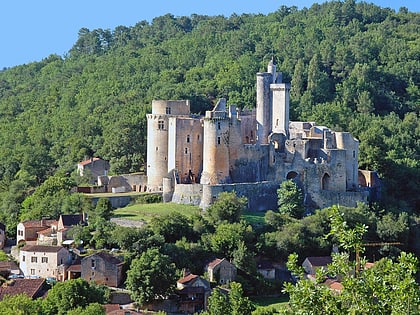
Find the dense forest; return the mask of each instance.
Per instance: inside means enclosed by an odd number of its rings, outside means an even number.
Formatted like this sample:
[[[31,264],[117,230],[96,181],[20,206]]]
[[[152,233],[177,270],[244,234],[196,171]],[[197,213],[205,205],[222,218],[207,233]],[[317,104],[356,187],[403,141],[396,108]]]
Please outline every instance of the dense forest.
[[[359,168],[377,171],[383,180],[382,207],[390,211],[420,214],[420,126],[419,122],[420,100],[420,15],[401,7],[398,12],[371,4],[348,0],[328,2],[301,9],[283,6],[269,15],[255,14],[233,15],[229,17],[197,15],[177,17],[170,14],[156,18],[151,22],[141,21],[131,27],[119,26],[112,30],[81,28],[76,42],[65,56],[50,55],[42,61],[0,70],[0,219],[12,228],[22,216],[22,212],[32,201],[27,198],[42,183],[57,172],[72,173],[78,162],[89,156],[99,156],[110,161],[113,174],[141,171],[146,159],[146,113],[150,112],[152,99],[190,99],[194,113],[205,112],[220,97],[227,97],[228,103],[248,108],[255,107],[255,73],[264,70],[273,55],[285,81],[291,83],[291,120],[311,120],[338,130],[350,131],[360,141]]]

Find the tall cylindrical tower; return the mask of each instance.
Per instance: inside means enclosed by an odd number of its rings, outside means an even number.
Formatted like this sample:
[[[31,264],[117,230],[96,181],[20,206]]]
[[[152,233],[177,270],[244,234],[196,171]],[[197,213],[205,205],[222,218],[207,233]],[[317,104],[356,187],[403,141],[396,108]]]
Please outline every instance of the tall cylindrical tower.
[[[190,102],[185,100],[152,100],[152,114],[148,114],[147,117],[148,124],[147,128],[147,172],[148,182],[147,186],[149,191],[161,191],[163,188],[163,179],[168,173],[168,149],[169,125],[169,117],[183,116],[187,117],[190,113]]]
[[[268,137],[271,131],[271,112],[270,89],[270,85],[273,80],[273,74],[267,72],[263,73],[257,73],[257,77],[256,102],[256,110],[257,132],[257,144],[268,144]]]
[[[203,170],[201,178],[201,184],[214,184],[229,183],[231,182],[229,172],[229,124],[230,120],[227,114],[225,105],[226,101],[222,99],[212,112],[207,110],[204,120],[204,134],[203,157]],[[220,102],[225,102],[222,105]]]
[[[162,180],[167,174],[168,138],[168,119],[167,115],[149,114],[148,113],[147,118],[148,123],[147,128],[147,176],[148,182],[147,186],[149,191],[158,191],[162,190]]]
[[[359,141],[352,136],[349,132],[336,132],[337,149],[342,149],[346,151],[345,157],[346,161],[345,160],[346,174],[346,189],[355,189],[358,185],[358,161],[359,145]]]

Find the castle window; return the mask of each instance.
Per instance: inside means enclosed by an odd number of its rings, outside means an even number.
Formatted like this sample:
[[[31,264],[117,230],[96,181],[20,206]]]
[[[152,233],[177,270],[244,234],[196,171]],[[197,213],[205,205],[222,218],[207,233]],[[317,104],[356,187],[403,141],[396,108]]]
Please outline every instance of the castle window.
[[[42,263],[48,263],[48,257],[42,257]]]
[[[217,137],[217,144],[219,144],[220,146],[221,142],[221,137]]]
[[[355,155],[355,151],[353,151],[353,158],[357,157]]]
[[[218,130],[222,129],[221,128],[221,123],[219,122],[218,121],[217,126]]]
[[[188,154],[188,148],[185,148],[185,154]]]
[[[163,120],[159,120],[158,123],[158,128],[159,130],[163,130],[164,128],[164,121]]]
[[[200,140],[200,135],[197,135],[197,142],[201,141]]]
[[[189,143],[190,143],[190,135],[187,135],[186,142]]]
[[[37,263],[37,257],[33,256],[32,258],[31,256],[31,263]]]
[[[170,107],[166,107],[166,114],[169,114],[167,115],[171,114],[171,108]]]

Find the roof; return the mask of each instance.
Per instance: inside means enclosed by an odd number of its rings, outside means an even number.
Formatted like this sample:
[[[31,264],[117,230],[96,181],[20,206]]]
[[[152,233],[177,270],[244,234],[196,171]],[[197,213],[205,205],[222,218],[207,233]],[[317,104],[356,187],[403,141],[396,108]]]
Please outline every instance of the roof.
[[[83,222],[83,215],[81,214],[62,214],[61,216],[60,214],[60,219],[62,222],[63,226],[68,227],[79,224],[82,222]]]
[[[97,157],[93,157],[95,158],[87,159],[77,164],[84,166],[90,164],[92,162],[96,161],[101,160],[101,159]]]
[[[118,265],[123,263],[123,261],[116,257],[104,251],[100,252],[98,252],[94,254],[88,256],[84,258],[83,259],[83,260],[91,258],[94,256],[97,256],[101,258],[111,264]]]
[[[343,288],[343,286],[339,281],[332,279],[328,279],[323,283],[331,289],[337,291],[337,292],[341,292]]]
[[[262,260],[257,263],[257,268],[260,269],[273,269],[275,268],[272,262],[267,260]]]
[[[78,264],[74,264],[69,266],[66,271],[69,272],[69,271],[72,272],[76,272],[81,273],[81,265],[80,263]]]
[[[222,258],[224,259],[219,259],[217,258],[212,261],[208,263],[208,268],[213,268],[219,264],[224,260],[226,259]]]
[[[199,277],[198,275],[190,274],[182,278],[177,281],[178,283],[183,284],[187,283]]]
[[[55,220],[45,219],[47,220],[33,220],[22,222],[25,228],[36,228],[49,227],[52,225],[56,225],[59,223]]]
[[[38,245],[26,245],[21,248],[21,251],[34,252],[57,252],[64,248],[60,246],[56,246]]]
[[[47,235],[51,234],[52,230],[51,227],[48,227],[48,228],[38,231],[37,234]]]
[[[327,266],[327,265],[332,263],[332,257],[330,256],[317,256],[313,257],[308,257],[306,258],[311,265],[315,267]]]
[[[15,279],[11,281],[4,283],[0,288],[0,301],[7,295],[13,296],[19,294],[25,294],[31,298],[37,297],[41,295],[40,292],[44,283],[44,279]]]
[[[18,265],[13,261],[0,261],[0,271],[6,270],[11,271],[9,270],[14,270],[19,269]]]

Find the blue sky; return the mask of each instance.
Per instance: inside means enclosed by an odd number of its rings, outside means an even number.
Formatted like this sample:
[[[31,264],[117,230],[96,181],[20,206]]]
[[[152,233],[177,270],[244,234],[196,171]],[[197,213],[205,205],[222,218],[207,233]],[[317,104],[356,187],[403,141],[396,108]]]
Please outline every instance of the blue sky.
[[[309,7],[316,2],[321,3],[325,1],[305,0],[260,0],[167,0],[121,0],[117,1],[101,0],[73,0],[69,1],[43,0],[34,1],[30,0],[4,0],[0,5],[0,27],[2,31],[0,51],[0,69],[13,66],[41,60],[52,54],[57,54],[61,56],[68,52],[77,39],[79,31],[83,26],[91,30],[98,28],[113,30],[117,25],[132,26],[139,21],[145,20],[150,21],[155,17],[170,13],[176,16],[189,16],[193,13],[207,15],[223,15],[228,17],[233,13],[239,14],[246,13],[260,13],[267,14],[275,11],[282,5],[290,6],[295,5],[300,9],[304,7]],[[383,7],[389,7],[397,11],[403,5],[413,12],[420,12],[420,0],[401,1],[389,0],[366,0]]]

